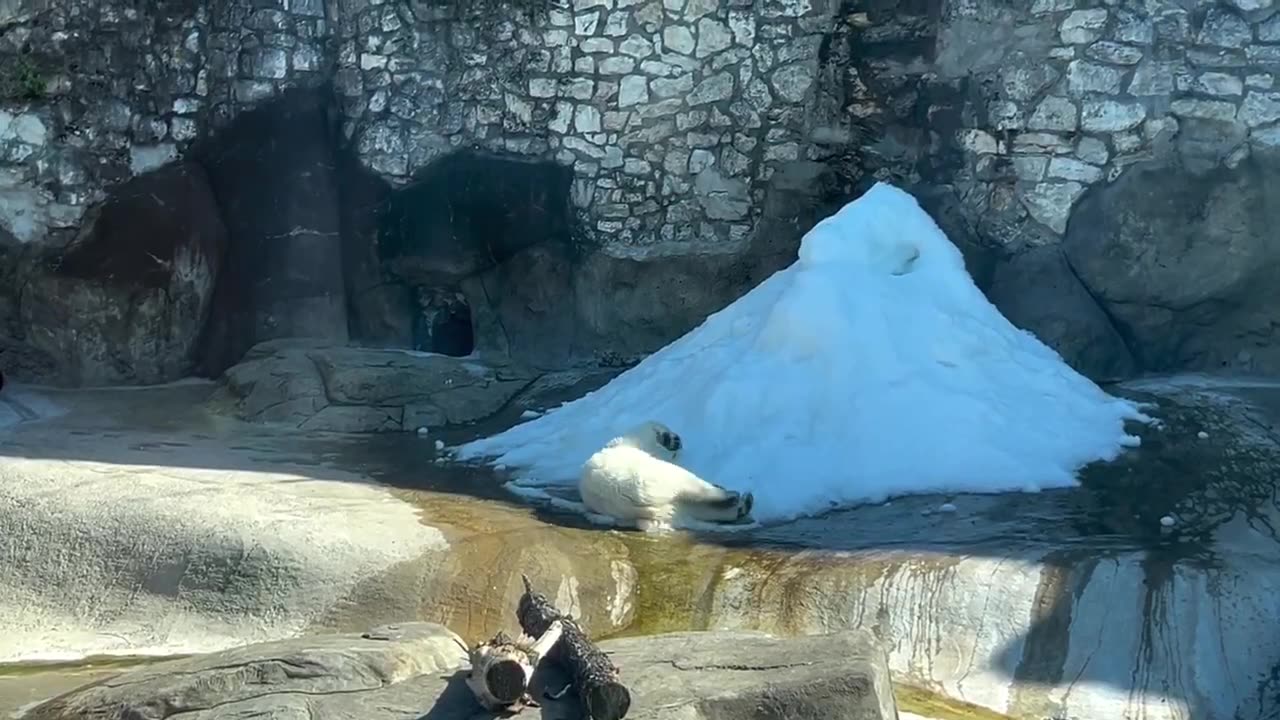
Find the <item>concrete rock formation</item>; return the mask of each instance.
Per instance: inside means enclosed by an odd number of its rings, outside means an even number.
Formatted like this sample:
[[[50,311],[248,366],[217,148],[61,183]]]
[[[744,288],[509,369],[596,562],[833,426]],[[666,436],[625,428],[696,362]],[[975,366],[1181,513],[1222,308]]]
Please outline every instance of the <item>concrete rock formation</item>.
[[[1062,246],[1079,279],[1098,300],[1136,351],[1138,363],[1147,370],[1166,371],[1184,367],[1225,368],[1248,372],[1275,368],[1280,360],[1280,348],[1275,341],[1275,308],[1280,306],[1280,290],[1272,280],[1280,262],[1280,245],[1274,241],[1275,228],[1280,227],[1280,209],[1267,188],[1280,184],[1280,167],[1252,157],[1231,168],[1219,167],[1199,175],[1179,166],[1153,164],[1133,168],[1110,186],[1096,188],[1082,199]]]
[[[1257,629],[1280,612],[1280,545],[1268,528],[1280,524],[1273,483],[1280,465],[1280,385],[1252,381],[1231,385],[1193,376],[1128,384],[1116,391],[1156,401],[1163,427],[1141,427],[1143,444],[1118,463],[1085,469],[1080,488],[1034,494],[915,496],[734,534],[731,544],[713,535],[654,538],[584,527],[577,515],[515,503],[497,488],[504,473],[449,463],[434,465],[432,440],[397,433],[351,437],[211,417],[201,406],[215,384],[189,383],[156,389],[44,391],[13,385],[0,398],[0,623],[0,661],[57,653],[191,652],[413,620],[443,623],[473,642],[516,627],[513,612],[522,593],[521,572],[595,637],[693,630],[760,630],[781,636],[866,629],[884,641],[894,682],[1018,717],[1272,718],[1280,695],[1273,680],[1280,640]],[[56,676],[31,677],[32,686],[69,689],[82,675]],[[545,376],[513,404],[521,403],[559,385]],[[898,698],[904,709],[932,716],[910,691]],[[437,433],[447,440],[467,437],[456,429]]]
[[[1021,253],[996,267],[988,297],[1012,323],[1034,334],[1065,357],[1077,371],[1097,380],[1117,380],[1131,377],[1136,366],[1123,337],[1074,272],[1059,246],[1041,246]]]
[[[410,434],[373,448],[363,439],[253,425],[208,415],[201,402],[216,389],[212,383],[190,383],[151,389],[43,392],[13,386],[0,394],[0,581],[0,663],[78,654],[204,652],[324,630],[350,631],[378,623],[416,619],[442,622],[477,638],[511,626],[513,609],[523,590],[520,575],[527,572],[562,606],[600,632],[616,631],[632,621],[635,574],[621,542],[607,535],[567,532],[538,522],[522,510],[446,491],[400,491],[424,486],[434,444]],[[461,469],[436,471],[435,477],[481,493],[491,483]],[[390,461],[394,471],[377,471]]]
[[[199,341],[212,312],[214,287],[227,245],[227,232],[205,173],[198,164],[180,163],[134,178],[118,186],[106,202],[90,211],[75,238],[54,257],[46,257],[40,265],[29,267],[18,292],[18,321],[32,350],[55,360],[33,379],[47,380],[60,367],[88,385],[147,384],[167,381],[188,375],[195,368]]]
[[[438,624],[412,623],[376,628],[360,635],[334,635],[248,646],[203,657],[160,663],[72,692],[31,709],[28,720],[71,720],[86,717],[115,720],[143,717],[159,720],[180,715],[191,720],[209,720],[230,715],[268,718],[319,717],[334,720],[408,720],[426,715],[443,720],[473,718],[480,709],[463,679],[467,659],[457,636]],[[750,720],[784,716],[803,720],[844,717],[871,720],[896,720],[897,714],[885,660],[876,640],[866,633],[850,631],[831,635],[784,639],[752,632],[684,633],[608,641],[601,646],[617,660],[635,688],[635,703],[627,717],[642,720],[711,720],[728,717]],[[539,716],[561,720],[578,717],[571,700],[544,701]]]
[[[230,368],[225,375],[225,388],[212,399],[212,405],[246,421],[284,424],[308,431],[359,432],[397,432],[472,422],[494,414],[531,383],[535,375],[519,368],[494,368],[463,359],[393,350],[372,350],[294,341],[272,341],[255,346],[241,363]]]

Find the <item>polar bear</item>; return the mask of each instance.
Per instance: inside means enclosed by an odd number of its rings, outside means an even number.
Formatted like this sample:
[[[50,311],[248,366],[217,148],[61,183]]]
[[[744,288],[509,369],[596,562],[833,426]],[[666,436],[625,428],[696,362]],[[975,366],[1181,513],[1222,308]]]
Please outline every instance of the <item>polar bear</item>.
[[[682,437],[660,422],[648,421],[613,439],[585,462],[579,480],[579,489],[583,503],[589,511],[645,531],[668,528],[677,520],[719,523],[739,522],[749,517],[754,501],[751,493],[741,494],[712,484],[674,463],[683,445]]]

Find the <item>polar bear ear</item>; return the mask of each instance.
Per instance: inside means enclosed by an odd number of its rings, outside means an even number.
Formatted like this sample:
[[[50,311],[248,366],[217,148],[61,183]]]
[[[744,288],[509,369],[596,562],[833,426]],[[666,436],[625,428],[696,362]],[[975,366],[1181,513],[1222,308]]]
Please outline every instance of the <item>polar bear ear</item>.
[[[661,428],[657,430],[657,439],[659,444],[664,448],[672,452],[680,450],[682,446],[682,441],[679,435],[665,428]]]

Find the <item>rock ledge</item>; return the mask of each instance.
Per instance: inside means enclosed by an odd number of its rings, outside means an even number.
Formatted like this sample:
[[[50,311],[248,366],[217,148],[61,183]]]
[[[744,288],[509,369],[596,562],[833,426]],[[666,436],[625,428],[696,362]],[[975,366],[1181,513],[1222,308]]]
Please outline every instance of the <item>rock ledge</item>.
[[[188,720],[209,720],[222,717],[406,720],[429,716],[434,720],[467,719],[481,712],[463,681],[466,659],[458,636],[436,623],[409,623],[383,627],[358,635],[328,635],[257,644],[208,655],[163,662],[86,686],[32,708],[26,720],[69,720],[76,718],[160,720],[182,714]],[[633,693],[630,719],[710,720],[764,718],[890,720],[897,717],[884,653],[869,633],[851,632],[783,639],[756,632],[695,632],[613,640],[600,644],[616,661]],[[559,701],[545,701],[540,717],[570,719],[577,715],[571,694]]]
[[[487,366],[472,359],[388,349],[375,349],[319,344],[303,340],[273,340],[255,346],[242,361],[224,373],[224,387],[213,400],[214,410],[251,422],[283,424],[304,430],[359,433],[408,431],[476,421],[496,413],[536,377],[532,372],[516,368]]]

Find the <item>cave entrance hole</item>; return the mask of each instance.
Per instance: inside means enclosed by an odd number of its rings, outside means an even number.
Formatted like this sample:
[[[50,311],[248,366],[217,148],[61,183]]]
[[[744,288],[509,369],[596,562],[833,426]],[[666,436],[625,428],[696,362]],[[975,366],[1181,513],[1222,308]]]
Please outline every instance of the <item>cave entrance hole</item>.
[[[468,151],[452,153],[432,163],[408,185],[392,194],[378,228],[378,254],[386,269],[412,289],[413,349],[455,356],[467,356],[475,352],[515,355],[543,355],[542,349],[562,341],[559,331],[567,314],[563,305],[571,297],[569,273],[573,215],[570,206],[571,168],[554,163]]]

